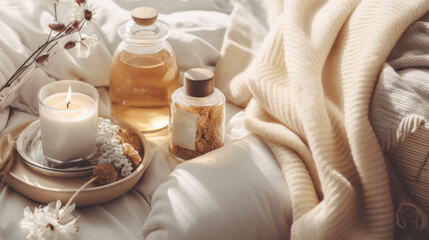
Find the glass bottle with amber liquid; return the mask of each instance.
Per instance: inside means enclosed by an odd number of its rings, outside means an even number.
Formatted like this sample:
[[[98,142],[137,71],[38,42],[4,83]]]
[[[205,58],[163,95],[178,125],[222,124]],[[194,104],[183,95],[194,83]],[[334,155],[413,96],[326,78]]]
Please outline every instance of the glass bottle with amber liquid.
[[[167,24],[157,19],[158,13],[156,9],[145,7],[140,7],[132,10],[131,13],[132,19],[119,26],[117,30],[119,35],[123,40],[116,49],[112,60],[110,72],[110,94],[111,114],[115,117],[130,123],[143,132],[153,132],[164,128],[168,125],[169,119],[169,103],[172,92],[179,87],[179,82],[180,78],[178,64],[174,53],[170,45],[166,40],[169,35],[169,29]]]

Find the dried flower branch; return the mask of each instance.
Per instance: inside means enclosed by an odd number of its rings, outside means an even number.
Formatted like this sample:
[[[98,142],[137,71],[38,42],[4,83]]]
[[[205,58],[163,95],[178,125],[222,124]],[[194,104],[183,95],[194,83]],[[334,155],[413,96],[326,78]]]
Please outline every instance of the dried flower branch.
[[[54,13],[55,21],[54,21],[48,25],[51,30],[46,41],[36,50],[32,53],[0,89],[0,93],[5,89],[11,86],[30,66],[34,65],[31,71],[20,81],[18,85],[22,85],[23,81],[27,80],[30,74],[37,68],[48,63],[49,59],[56,53],[55,50],[52,54],[51,50],[57,45],[59,40],[77,32],[80,40],[67,42],[64,47],[66,49],[71,49],[75,47],[77,42],[82,44],[87,39],[80,33],[86,22],[91,21],[93,16],[93,12],[87,8],[86,0],[75,0],[76,6],[85,6],[81,16],[82,19],[74,19],[66,24],[57,20],[57,8],[58,0],[54,0]],[[17,90],[17,87],[15,87],[6,94],[0,94],[1,97],[0,102],[1,103],[7,99],[13,92]],[[90,54],[86,53],[87,54],[79,54],[79,57],[86,57]],[[85,46],[88,50],[95,48],[91,47]],[[90,42],[95,45],[96,41]]]
[[[70,49],[75,47],[76,45],[75,41],[71,41],[67,42],[64,46],[65,49]]]
[[[55,21],[57,22],[53,22],[48,25],[51,30],[58,32],[63,32],[65,29],[65,24],[61,22]]]
[[[87,1],[83,0],[78,0],[74,1],[80,6],[80,5],[85,3]]]
[[[84,13],[84,17],[86,21],[91,21],[92,19],[92,12],[91,11],[86,9]]]

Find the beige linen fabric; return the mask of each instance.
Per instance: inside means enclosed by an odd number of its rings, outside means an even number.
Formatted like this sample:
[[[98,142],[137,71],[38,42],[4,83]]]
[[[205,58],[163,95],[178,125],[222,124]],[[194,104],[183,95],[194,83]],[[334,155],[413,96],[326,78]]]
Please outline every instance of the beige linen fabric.
[[[231,41],[226,41],[216,71],[218,87],[222,89],[230,101],[242,106],[247,105],[247,128],[257,134],[268,144],[284,173],[291,195],[294,221],[291,230],[291,239],[392,239],[394,232],[394,213],[387,171],[381,148],[368,120],[369,104],[378,75],[389,53],[407,26],[427,12],[429,4],[426,0],[409,1],[405,0],[382,1],[378,0],[350,0],[308,1],[284,1],[284,13],[278,17],[257,53],[252,50],[256,48],[251,39],[240,43],[240,36],[230,29],[226,35]],[[248,61],[253,56],[253,61],[248,65],[243,66],[243,61]],[[243,28],[242,22],[237,21],[237,28]],[[237,76],[231,79],[234,68]]]

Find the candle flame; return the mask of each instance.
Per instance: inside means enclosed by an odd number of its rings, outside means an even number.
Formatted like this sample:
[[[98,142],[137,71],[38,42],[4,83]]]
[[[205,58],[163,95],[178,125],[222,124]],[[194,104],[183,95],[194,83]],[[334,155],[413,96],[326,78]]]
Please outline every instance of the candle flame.
[[[71,86],[69,86],[68,93],[67,94],[66,101],[67,109],[69,109],[69,106],[71,102]]]

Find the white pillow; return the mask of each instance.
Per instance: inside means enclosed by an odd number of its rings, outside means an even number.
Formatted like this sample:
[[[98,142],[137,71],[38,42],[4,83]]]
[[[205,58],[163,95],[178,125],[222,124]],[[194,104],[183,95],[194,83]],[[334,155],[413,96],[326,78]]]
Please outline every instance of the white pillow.
[[[151,205],[152,209],[143,227],[143,235],[146,240],[176,239],[196,240],[207,239],[288,239],[290,234],[291,216],[291,207],[288,189],[284,178],[276,162],[268,148],[256,136],[250,135],[226,146],[195,159],[181,164],[169,175],[167,179],[155,192],[152,198]]]

